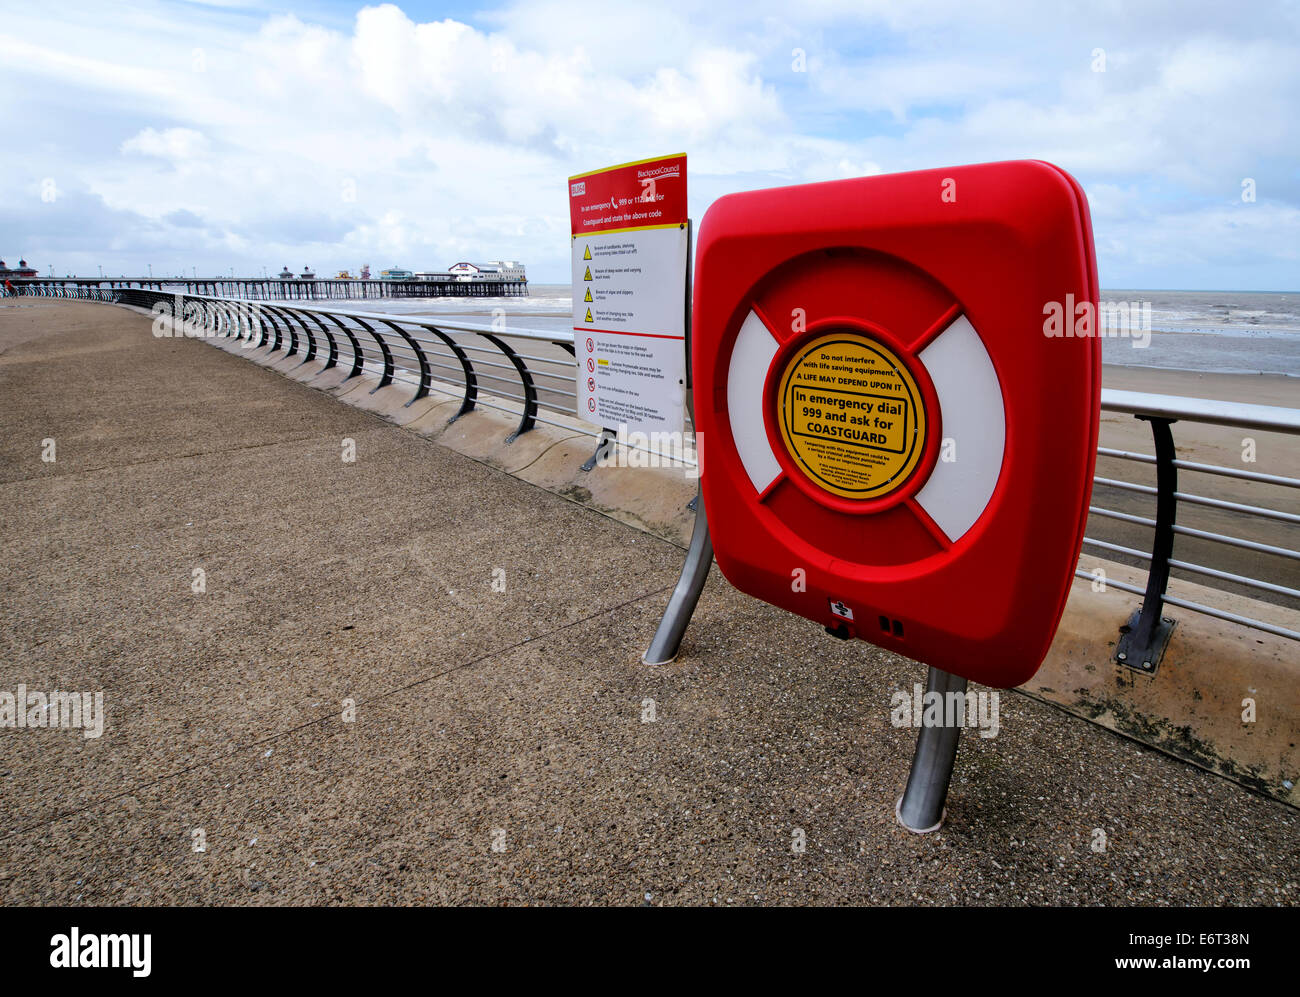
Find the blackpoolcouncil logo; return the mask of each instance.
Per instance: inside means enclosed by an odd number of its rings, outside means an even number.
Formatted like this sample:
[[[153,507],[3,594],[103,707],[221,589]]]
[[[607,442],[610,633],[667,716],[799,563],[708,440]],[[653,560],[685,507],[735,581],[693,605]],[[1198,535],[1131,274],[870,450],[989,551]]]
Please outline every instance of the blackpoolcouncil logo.
[[[151,970],[151,934],[82,934],[77,927],[72,927],[68,934],[55,934],[50,941],[51,948],[50,965],[55,968],[129,968],[136,978],[149,977]]]
[[[910,693],[901,690],[893,694],[891,701],[891,723],[896,727],[945,727],[978,728],[980,737],[986,739],[996,737],[1000,730],[1000,698],[997,690],[971,692],[955,691],[944,693],[926,690],[918,682]]]

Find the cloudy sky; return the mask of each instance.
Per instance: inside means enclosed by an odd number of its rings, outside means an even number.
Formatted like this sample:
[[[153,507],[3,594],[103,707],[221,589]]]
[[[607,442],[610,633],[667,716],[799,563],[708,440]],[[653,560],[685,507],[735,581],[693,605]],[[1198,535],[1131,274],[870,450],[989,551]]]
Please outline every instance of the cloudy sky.
[[[60,3],[7,5],[0,19],[0,125],[0,255],[61,273],[230,272],[291,269],[442,268],[461,259],[519,258],[538,282],[568,280],[566,176],[606,165],[684,150],[689,156],[692,217],[729,191],[1009,158],[1048,158],[1080,178],[1091,200],[1102,280],[1106,288],[1300,289],[1300,10],[1295,2],[1112,2],[1057,4],[968,0],[708,0],[585,4],[539,0],[500,4],[245,3],[240,0]]]

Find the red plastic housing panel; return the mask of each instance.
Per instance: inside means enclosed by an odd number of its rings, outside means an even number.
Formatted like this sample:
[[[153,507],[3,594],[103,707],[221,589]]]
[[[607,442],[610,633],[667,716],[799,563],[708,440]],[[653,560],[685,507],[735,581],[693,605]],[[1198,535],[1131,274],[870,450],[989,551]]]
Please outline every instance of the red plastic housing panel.
[[[730,195],[716,202],[702,221],[696,255],[692,356],[695,425],[700,439],[705,504],[718,564],[737,589],[834,629],[989,686],[1014,687],[1032,676],[1046,655],[1068,597],[1086,520],[1097,444],[1101,369],[1095,258],[1086,196],[1069,174],[1045,162],[1019,161],[881,176]]]

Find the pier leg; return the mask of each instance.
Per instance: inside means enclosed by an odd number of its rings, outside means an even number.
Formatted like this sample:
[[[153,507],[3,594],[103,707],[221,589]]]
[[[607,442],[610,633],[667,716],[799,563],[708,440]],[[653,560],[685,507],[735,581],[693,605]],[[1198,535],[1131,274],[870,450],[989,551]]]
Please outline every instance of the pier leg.
[[[961,728],[955,721],[952,725],[921,726],[911,768],[905,790],[896,807],[896,817],[907,830],[920,834],[937,830],[942,825],[945,815],[944,807],[955,762]],[[927,693],[937,693],[945,702],[949,693],[965,693],[968,680],[930,666],[927,679]]]
[[[644,663],[654,665],[671,663],[677,655],[683,634],[693,614],[712,564],[713,550],[702,495],[697,494],[695,520],[690,544],[679,579],[649,648],[642,658]]]

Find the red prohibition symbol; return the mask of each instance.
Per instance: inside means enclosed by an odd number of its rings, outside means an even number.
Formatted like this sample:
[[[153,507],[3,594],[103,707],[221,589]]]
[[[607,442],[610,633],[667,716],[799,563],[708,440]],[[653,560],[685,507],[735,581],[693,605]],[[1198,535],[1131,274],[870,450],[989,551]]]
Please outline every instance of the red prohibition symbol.
[[[589,358],[587,362],[587,368],[589,372],[594,372],[595,364],[593,359]]]
[[[588,403],[587,403],[589,411],[595,412],[596,407],[596,403],[594,397],[588,399]]]
[[[589,353],[594,352],[594,341],[591,337],[586,340],[586,348]]]
[[[589,378],[587,383],[589,391],[594,392],[596,388],[596,384],[593,378]]]

